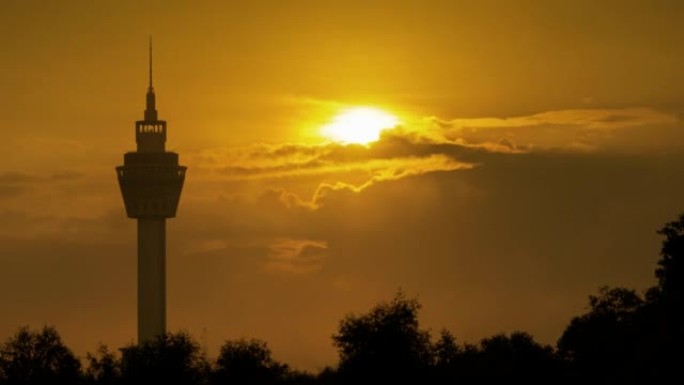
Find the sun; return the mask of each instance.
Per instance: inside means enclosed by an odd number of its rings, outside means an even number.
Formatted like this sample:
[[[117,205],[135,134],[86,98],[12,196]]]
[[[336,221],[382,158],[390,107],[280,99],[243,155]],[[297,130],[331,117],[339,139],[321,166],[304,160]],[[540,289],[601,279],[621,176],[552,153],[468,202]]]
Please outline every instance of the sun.
[[[331,122],[322,127],[321,134],[327,138],[334,141],[346,144],[368,144],[378,140],[382,131],[393,128],[400,122],[398,118],[386,112],[376,108],[368,107],[355,107],[342,110],[339,114],[334,117]]]

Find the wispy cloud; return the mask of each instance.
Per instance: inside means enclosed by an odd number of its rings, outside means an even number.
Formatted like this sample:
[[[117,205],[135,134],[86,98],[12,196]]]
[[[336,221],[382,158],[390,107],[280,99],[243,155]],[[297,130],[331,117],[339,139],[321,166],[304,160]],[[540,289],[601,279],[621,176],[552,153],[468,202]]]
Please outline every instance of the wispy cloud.
[[[0,198],[4,198],[20,195],[38,186],[44,186],[56,182],[68,182],[82,178],[83,174],[76,172],[66,172],[60,171],[48,174],[42,175],[12,171],[8,171],[0,174]]]
[[[666,145],[672,133],[666,129],[682,125],[676,114],[643,107],[617,109],[583,109],[551,111],[531,115],[505,118],[491,117],[447,120],[436,117],[423,118],[415,124],[402,127],[403,135],[419,142],[446,143],[465,146],[478,146],[496,152],[527,152],[535,150],[594,151],[607,148],[616,149],[628,149],[643,146],[642,136],[652,135],[657,128],[661,134],[653,137],[660,139],[659,144]]]
[[[310,199],[305,199],[282,188],[275,188],[270,190],[271,194],[288,208],[303,208],[311,210],[316,210],[323,206],[325,199],[330,193],[343,192],[359,193],[378,183],[393,181],[409,177],[423,175],[429,173],[471,169],[476,165],[457,161],[445,155],[437,154],[426,157],[404,158],[371,161],[357,164],[358,169],[371,175],[368,179],[359,184],[355,184],[339,181],[331,183],[327,182],[320,183],[315,190]]]
[[[439,121],[443,127],[462,128],[490,128],[513,127],[522,127],[552,125],[563,126],[575,126],[596,129],[612,129],[651,124],[672,123],[676,121],[676,117],[671,114],[648,108],[625,108],[623,109],[580,109],[551,111],[525,116],[505,118],[490,118],[456,119],[448,121]]]
[[[284,273],[295,274],[309,274],[320,270],[327,256],[328,246],[326,242],[306,239],[283,239],[270,244],[268,257],[264,265],[267,270]]]
[[[281,144],[259,144],[238,148],[227,148],[206,150],[192,156],[191,160],[204,174],[207,179],[228,181],[257,180],[273,185],[266,190],[265,199],[272,198],[289,208],[301,208],[312,210],[320,208],[329,194],[342,191],[359,193],[376,184],[436,172],[444,172],[474,168],[475,164],[458,160],[451,154],[443,153],[434,149],[425,149],[409,143],[409,148],[392,147],[380,142],[391,142],[391,138],[385,137],[378,143],[369,146],[355,145],[344,145],[336,143],[306,144],[287,143]],[[307,199],[302,195],[293,193],[288,186],[294,178],[305,178],[310,185],[311,194]]]

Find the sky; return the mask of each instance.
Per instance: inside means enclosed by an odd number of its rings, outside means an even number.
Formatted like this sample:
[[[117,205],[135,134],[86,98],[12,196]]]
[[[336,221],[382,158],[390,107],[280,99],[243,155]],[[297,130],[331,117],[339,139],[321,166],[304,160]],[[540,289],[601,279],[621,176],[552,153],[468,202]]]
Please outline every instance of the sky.
[[[554,344],[572,317],[586,311],[587,297],[604,284],[642,290],[653,284],[660,239],[656,231],[684,210],[684,50],[684,3],[677,1],[249,1],[72,1],[1,0],[0,5],[0,64],[0,339],[11,335],[20,326],[54,325],[71,348],[82,357],[102,342],[116,349],[136,339],[136,222],[126,217],[114,169],[135,146],[134,122],[143,117],[147,77],[149,35],[154,40],[154,82],[160,119],[168,120],[167,150],[178,152],[188,169],[177,217],[167,222],[168,325],[171,331],[188,330],[212,356],[227,338],[256,337],[267,341],[276,358],[300,369],[317,370],[337,362],[331,337],[346,314],[361,314],[401,290],[421,302],[420,323],[435,334],[445,327],[461,341],[474,343],[495,333],[525,330],[543,343]],[[320,131],[344,110],[362,106],[379,109],[397,118],[398,124],[383,131],[376,142],[353,144],[332,141]]]

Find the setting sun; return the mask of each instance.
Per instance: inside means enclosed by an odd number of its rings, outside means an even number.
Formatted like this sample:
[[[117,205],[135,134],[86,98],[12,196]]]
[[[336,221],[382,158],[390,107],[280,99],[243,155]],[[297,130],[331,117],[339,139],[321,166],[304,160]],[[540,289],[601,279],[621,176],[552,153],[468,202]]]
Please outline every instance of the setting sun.
[[[399,122],[398,118],[388,113],[378,109],[369,107],[356,107],[343,110],[321,129],[322,135],[332,140],[343,143],[367,144],[378,140],[382,131],[395,127]]]

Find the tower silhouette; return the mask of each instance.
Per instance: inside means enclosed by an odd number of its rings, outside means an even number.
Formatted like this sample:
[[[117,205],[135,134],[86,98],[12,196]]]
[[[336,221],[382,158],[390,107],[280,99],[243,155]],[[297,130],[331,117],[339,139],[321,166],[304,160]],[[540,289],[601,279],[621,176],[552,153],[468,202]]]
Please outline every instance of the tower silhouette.
[[[152,43],[150,38],[149,53],[149,84],[146,96],[146,109],[144,113],[144,120],[136,121],[135,128],[137,151],[124,153],[124,165],[115,168],[128,217],[137,219],[138,241],[138,343],[149,341],[166,332],[166,218],[175,217],[185,177],[186,167],[179,165],[177,153],[165,151],[165,145],[167,133],[166,121],[157,119],[156,100],[152,80]]]

